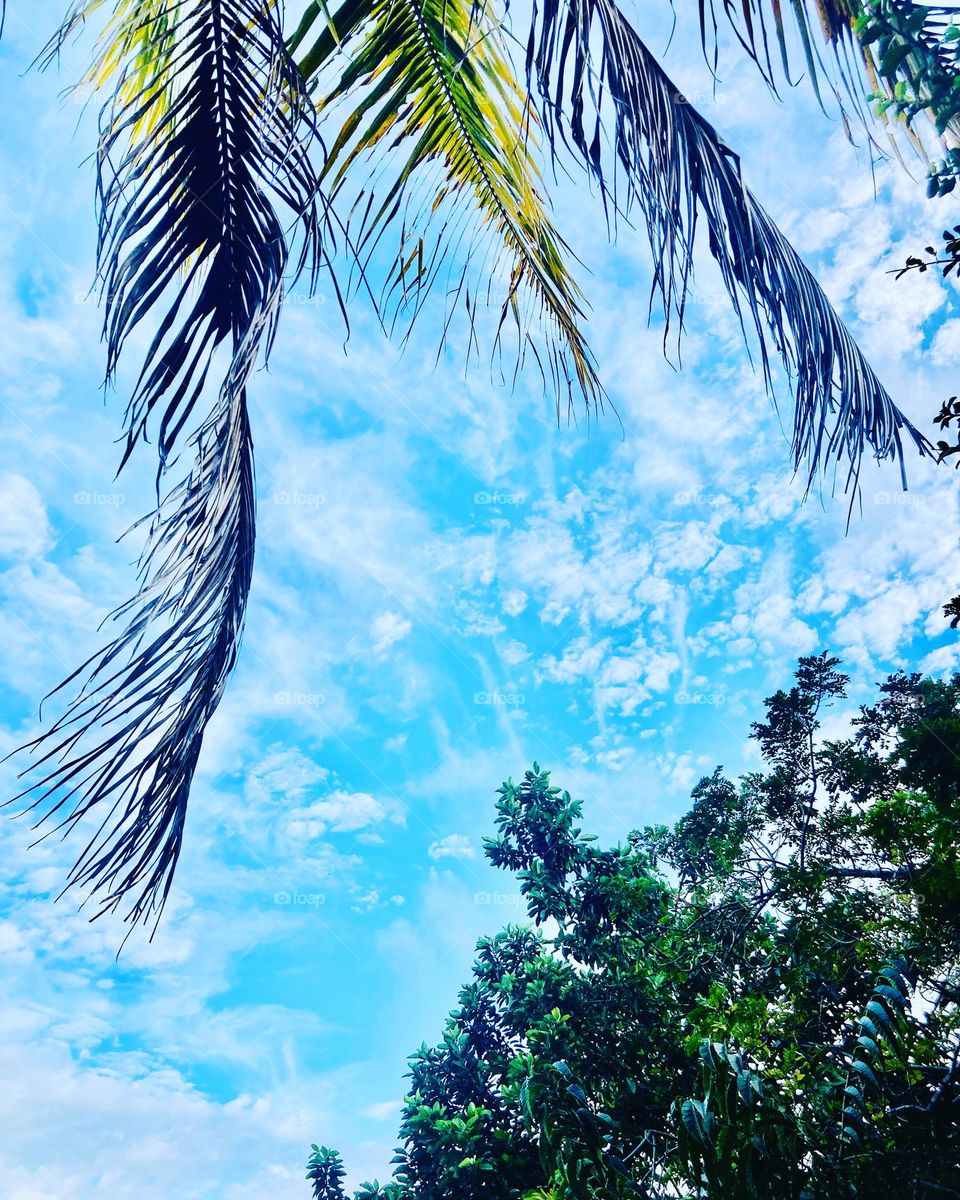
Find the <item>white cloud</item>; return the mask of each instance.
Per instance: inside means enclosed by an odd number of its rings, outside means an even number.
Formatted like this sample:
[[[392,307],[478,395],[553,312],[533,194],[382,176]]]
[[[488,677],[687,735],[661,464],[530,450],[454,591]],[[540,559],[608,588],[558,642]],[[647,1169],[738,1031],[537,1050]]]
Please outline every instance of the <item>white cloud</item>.
[[[944,322],[936,332],[930,352],[931,360],[938,365],[952,367],[960,356],[960,318],[953,318]]]
[[[458,834],[451,834],[430,843],[428,850],[428,854],[430,858],[436,861],[446,858],[461,859],[472,859],[477,857],[475,848],[470,839],[464,835]]]
[[[368,793],[350,792],[338,789],[329,793],[322,799],[308,805],[289,809],[284,816],[284,822],[291,836],[300,839],[313,839],[328,833],[349,833],[364,829],[388,819],[397,819],[394,806],[385,804]]]
[[[373,653],[381,653],[399,641],[407,637],[412,629],[412,622],[408,619],[395,612],[386,612],[377,617],[371,625],[371,634],[373,638]]]
[[[4,1047],[0,1054],[0,1068],[7,1083],[0,1098],[0,1118],[6,1133],[0,1153],[0,1189],[5,1200],[86,1200],[106,1193],[114,1200],[170,1200],[171,1196],[232,1200],[303,1200],[303,1160],[319,1125],[332,1126],[334,1113],[319,1106],[330,1085],[314,1079],[312,1098],[301,1085],[266,1093],[239,1095],[225,1103],[202,1094],[179,1072],[167,1066],[138,1064],[134,1055],[118,1055],[109,1066],[96,1067],[71,1060],[67,1047],[56,1039],[42,1046],[23,1044]]]
[[[515,588],[507,591],[504,595],[502,603],[502,609],[504,613],[512,617],[517,617],[526,609],[529,597],[526,592]]]
[[[275,747],[252,767],[246,777],[245,790],[248,797],[258,802],[274,802],[282,799],[284,806],[292,804],[314,790],[329,777],[329,771],[298,749],[285,749]]]
[[[12,921],[6,920],[0,920],[0,955],[8,955],[23,951],[26,945],[24,935]]]
[[[514,666],[529,659],[531,655],[529,648],[522,642],[516,639],[512,639],[502,646],[499,651],[500,658],[508,666]]]
[[[360,1114],[362,1118],[375,1121],[394,1120],[403,1109],[403,1100],[389,1100],[370,1105],[363,1109]]]
[[[0,474],[0,555],[20,559],[32,559],[42,554],[50,545],[50,530],[45,507],[38,491],[32,483],[20,475],[3,470]]]
[[[357,842],[365,845],[376,846],[385,844],[387,839],[381,834],[370,831],[358,833],[356,837]]]
[[[664,777],[671,789],[688,795],[694,785],[713,763],[710,757],[705,755],[696,755],[690,752],[675,753],[671,751],[657,756],[655,760],[656,767]]]

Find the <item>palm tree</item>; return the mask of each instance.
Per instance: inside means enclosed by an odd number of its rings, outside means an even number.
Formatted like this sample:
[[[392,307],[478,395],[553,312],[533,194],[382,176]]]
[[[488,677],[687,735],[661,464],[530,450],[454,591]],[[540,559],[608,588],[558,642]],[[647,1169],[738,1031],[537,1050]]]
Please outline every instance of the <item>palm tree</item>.
[[[842,470],[844,490],[854,489],[863,454],[903,462],[904,439],[924,455],[929,446],[893,403],[809,270],[743,183],[737,157],[672,83],[615,0],[537,0],[525,36],[502,0],[311,0],[290,37],[279,0],[114,0],[88,80],[106,94],[98,144],[99,266],[109,379],[132,332],[144,324],[154,334],[126,410],[124,464],[152,430],[159,450],[156,508],[149,518],[136,595],[115,612],[116,636],[57,689],[77,689],[58,719],[28,746],[41,777],[17,797],[57,829],[69,830],[89,816],[96,827],[68,879],[97,898],[100,913],[130,901],[127,921],[159,919],[180,853],[189,792],[205,732],[235,662],[250,585],[254,546],[254,466],[246,394],[252,370],[269,352],[286,288],[301,274],[312,288],[328,272],[342,308],[361,289],[374,298],[386,324],[413,321],[438,280],[468,313],[473,341],[479,296],[493,304],[497,355],[515,338],[517,363],[538,371],[558,403],[601,407],[605,398],[584,333],[584,299],[571,271],[571,254],[549,215],[540,168],[557,157],[578,160],[595,182],[613,227],[619,214],[639,209],[649,233],[665,315],[682,326],[697,226],[702,224],[741,325],[757,333],[767,385],[773,349],[795,380],[794,466],[808,473]],[[809,74],[824,72],[809,27],[809,9],[819,14],[826,40],[850,80],[860,0],[792,0]],[[724,0],[721,9],[772,83],[769,21],[790,70],[777,0]],[[105,8],[105,0],[79,0],[49,48],[49,56]],[[698,0],[705,50],[717,23],[713,0]],[[890,77],[914,77],[913,59],[905,55]],[[184,473],[175,469],[185,449],[193,462]],[[525,48],[518,74],[513,43]]]

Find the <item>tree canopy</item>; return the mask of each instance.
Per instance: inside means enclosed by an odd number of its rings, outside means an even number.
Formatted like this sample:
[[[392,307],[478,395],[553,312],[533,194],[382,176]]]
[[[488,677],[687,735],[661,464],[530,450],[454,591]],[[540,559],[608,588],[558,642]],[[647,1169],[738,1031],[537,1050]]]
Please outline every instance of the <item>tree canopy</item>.
[[[355,1200],[586,1200],[597,1197],[830,1200],[867,1196],[960,1197],[960,674],[946,682],[898,672],[851,719],[843,737],[824,737],[823,718],[844,699],[848,679],[827,653],[801,659],[792,686],[771,696],[752,731],[763,765],[734,782],[719,767],[694,787],[690,809],[675,825],[642,828],[607,850],[582,831],[582,807],[537,765],[498,790],[495,836],[484,843],[489,862],[515,875],[531,921],[480,939],[473,971],[438,1042],[413,1054],[392,1182],[360,1186]],[[316,1200],[342,1200],[344,1169],[337,1152],[315,1146],[309,1169]]]

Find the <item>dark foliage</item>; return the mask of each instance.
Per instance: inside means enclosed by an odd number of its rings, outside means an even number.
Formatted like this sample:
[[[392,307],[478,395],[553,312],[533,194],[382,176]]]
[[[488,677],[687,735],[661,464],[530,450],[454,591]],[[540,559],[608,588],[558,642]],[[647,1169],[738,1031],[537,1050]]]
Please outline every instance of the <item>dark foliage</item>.
[[[837,659],[824,654],[802,659],[793,685],[768,699],[766,717],[752,726],[764,767],[734,783],[719,768],[695,787],[692,808],[674,827],[647,827],[606,851],[581,831],[582,808],[535,764],[518,785],[507,781],[498,792],[496,835],[485,843],[489,861],[515,875],[533,927],[512,926],[479,942],[473,972],[438,1044],[413,1055],[393,1183],[365,1185],[355,1196],[448,1200],[597,1200],[615,1197],[702,1200],[859,1200],[862,1196],[959,1197],[960,1182],[960,675],[948,683],[901,674],[890,677],[840,740],[823,740],[820,722],[847,690]]]
[[[764,375],[770,384],[769,343],[778,351],[796,382],[793,440],[794,462],[809,473],[841,462],[846,466],[845,490],[855,486],[863,453],[902,462],[902,436],[922,455],[929,449],[926,439],[899,413],[808,269],[745,186],[737,157],[669,79],[613,0],[546,0],[536,6],[527,51],[527,73],[541,97],[544,124],[553,147],[561,140],[583,160],[613,206],[640,207],[651,242],[655,266],[654,287],[660,292],[667,315],[683,327],[698,222],[705,223],[709,246],[742,325],[746,322],[758,336]],[[605,162],[605,139],[613,146],[615,162]],[[589,51],[594,39],[602,49],[595,61]]]
[[[113,373],[126,341],[158,304],[166,305],[127,411],[126,459],[156,421],[163,494],[150,521],[137,595],[113,614],[121,632],[56,690],[82,685],[68,708],[30,748],[46,774],[20,797],[63,830],[91,814],[100,824],[69,878],[99,897],[101,912],[132,898],[129,920],[158,917],[169,890],[182,841],[187,800],[203,738],[236,658],[254,559],[254,503],[252,444],[246,405],[246,385],[260,353],[268,352],[288,272],[320,262],[321,213],[307,149],[315,131],[297,70],[284,49],[278,7],[242,0],[186,4],[145,30],[139,6],[119,32],[132,41],[148,36],[154,44],[148,62],[131,58],[103,115],[99,152],[100,260],[109,375]],[[215,405],[190,438],[195,463],[172,488],[166,482],[174,448],[199,402],[220,346],[229,356]],[[303,233],[303,255],[292,262],[278,207],[293,212]]]

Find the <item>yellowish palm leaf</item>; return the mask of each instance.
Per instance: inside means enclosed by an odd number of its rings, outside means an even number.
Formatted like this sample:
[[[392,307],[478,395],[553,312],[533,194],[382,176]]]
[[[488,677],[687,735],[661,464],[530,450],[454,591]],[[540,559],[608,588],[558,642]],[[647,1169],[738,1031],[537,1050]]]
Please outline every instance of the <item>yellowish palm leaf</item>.
[[[400,241],[388,265],[382,294],[387,315],[415,317],[432,285],[449,268],[449,296],[464,300],[474,330],[477,292],[492,298],[500,284],[497,348],[507,321],[514,323],[520,360],[529,348],[558,398],[579,392],[589,405],[602,399],[593,361],[582,332],[582,295],[569,270],[570,252],[551,222],[542,197],[535,139],[535,117],[506,52],[502,23],[489,9],[460,0],[349,0],[333,13],[313,4],[293,42],[300,47],[312,29],[316,39],[301,59],[301,69],[310,73],[324,121],[338,128],[322,175],[334,202],[346,195],[352,199],[350,232],[366,272],[380,260],[375,255],[388,229],[397,229]],[[370,165],[362,185],[356,190],[357,167],[364,161]]]

